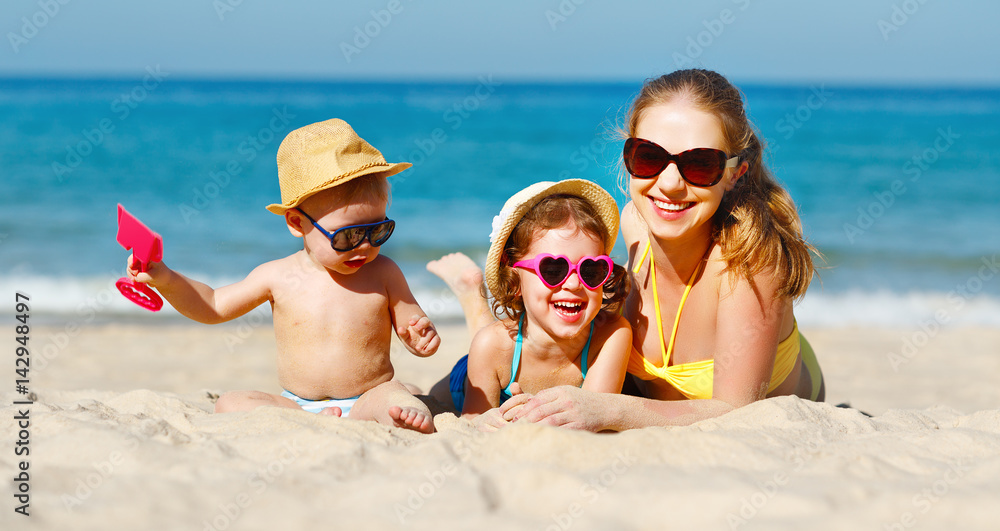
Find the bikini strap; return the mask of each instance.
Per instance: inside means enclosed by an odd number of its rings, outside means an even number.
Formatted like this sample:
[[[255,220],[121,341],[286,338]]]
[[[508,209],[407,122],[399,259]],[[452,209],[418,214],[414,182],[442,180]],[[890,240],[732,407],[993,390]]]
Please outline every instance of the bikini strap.
[[[650,252],[651,244],[650,240],[647,240],[647,244],[644,252],[642,256],[635,265],[633,269],[633,274],[637,274],[639,271],[646,258]]]
[[[517,373],[519,369],[523,338],[522,329],[525,315],[523,312],[519,320],[519,321],[514,353],[512,359],[510,380],[506,387],[502,390],[509,396],[512,396],[511,386],[516,380]]]
[[[591,323],[589,335],[586,343],[582,350],[582,354],[581,367],[582,376],[585,380],[587,374],[588,366],[588,357],[590,345],[592,338],[595,325],[595,321],[592,321]]]
[[[702,261],[692,274],[688,280],[678,308],[672,330],[669,346],[665,345],[662,322],[661,312],[659,302],[656,280],[654,255],[649,254],[650,260],[650,273],[652,281],[655,314],[658,329],[663,363],[662,367],[667,367],[675,344],[676,336],[683,307],[690,292],[693,286],[695,279],[704,266],[704,261]],[[649,248],[647,245],[647,253]]]

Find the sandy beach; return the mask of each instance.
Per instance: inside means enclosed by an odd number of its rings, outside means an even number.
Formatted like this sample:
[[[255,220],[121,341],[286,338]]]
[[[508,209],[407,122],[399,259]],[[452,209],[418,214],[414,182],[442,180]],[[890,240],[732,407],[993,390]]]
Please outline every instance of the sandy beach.
[[[591,434],[518,423],[493,434],[482,434],[447,412],[435,416],[439,433],[424,435],[365,422],[270,408],[240,414],[212,415],[213,397],[229,389],[277,390],[270,322],[238,325],[122,324],[33,328],[32,406],[11,405],[25,397],[13,392],[13,376],[5,386],[0,426],[4,441],[0,464],[8,488],[0,519],[1,529],[298,529],[315,525],[330,529],[921,529],[996,529],[1000,494],[1000,331],[983,328],[947,328],[931,332],[867,328],[803,329],[819,356],[827,380],[827,403],[816,404],[789,397],[765,400],[718,418],[685,427],[644,429],[620,434]],[[426,389],[447,372],[469,341],[463,326],[442,326],[443,348],[428,360],[393,352],[398,378]],[[16,514],[20,456],[15,456],[19,414],[29,409],[30,517]],[[3,357],[13,373],[13,348]]]

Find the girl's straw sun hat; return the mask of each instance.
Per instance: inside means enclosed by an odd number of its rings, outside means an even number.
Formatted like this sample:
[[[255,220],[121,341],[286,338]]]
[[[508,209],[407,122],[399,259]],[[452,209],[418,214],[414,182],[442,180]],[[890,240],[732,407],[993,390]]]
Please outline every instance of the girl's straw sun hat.
[[[491,244],[488,253],[484,274],[486,284],[491,293],[495,293],[499,286],[499,266],[506,242],[511,233],[523,216],[543,199],[551,195],[564,194],[580,197],[592,204],[608,231],[604,235],[605,251],[609,253],[616,242],[619,226],[619,211],[616,203],[610,194],[597,184],[583,179],[568,179],[557,182],[545,181],[536,183],[516,193],[506,202],[498,215],[494,217],[490,237]]]
[[[358,177],[371,174],[381,174],[387,177],[394,175],[412,166],[410,163],[388,163],[379,151],[357,135],[351,126],[341,119],[331,119],[302,127],[289,133],[279,146],[277,157],[278,174],[282,203],[266,206],[270,212],[280,215],[297,206],[304,200],[315,193],[340,185]]]

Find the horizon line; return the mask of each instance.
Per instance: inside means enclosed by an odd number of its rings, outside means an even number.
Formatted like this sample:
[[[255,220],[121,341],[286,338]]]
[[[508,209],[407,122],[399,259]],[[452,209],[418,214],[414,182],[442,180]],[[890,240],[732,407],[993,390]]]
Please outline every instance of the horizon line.
[[[248,75],[170,74],[173,81],[193,83],[221,83],[274,84],[278,83],[297,84],[343,84],[426,85],[441,84],[466,85],[476,83],[480,77],[494,75],[487,73],[468,76],[425,76],[421,77],[359,76],[342,77],[298,75]],[[761,87],[809,87],[824,85],[846,89],[906,89],[927,90],[938,89],[961,90],[1000,90],[1000,80],[959,80],[949,84],[941,80],[865,79],[840,79],[742,78],[735,76],[726,76],[738,87],[748,86]],[[556,77],[514,76],[502,80],[504,84],[528,86],[602,85],[609,86],[634,86],[638,89],[649,77],[638,79],[628,79],[617,77]],[[109,72],[85,74],[67,72],[60,73],[0,72],[0,81],[28,81],[135,82],[135,76]]]

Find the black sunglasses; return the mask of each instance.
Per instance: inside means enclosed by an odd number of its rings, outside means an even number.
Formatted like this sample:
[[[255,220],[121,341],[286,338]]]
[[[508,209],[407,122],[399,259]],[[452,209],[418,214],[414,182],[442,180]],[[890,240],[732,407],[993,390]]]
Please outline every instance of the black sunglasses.
[[[738,154],[731,157],[721,150],[710,148],[695,148],[674,155],[654,142],[633,137],[626,140],[623,151],[623,159],[627,170],[634,178],[654,178],[664,171],[671,162],[675,163],[682,178],[689,184],[699,187],[709,187],[719,183],[725,169],[737,167],[740,158]]]
[[[301,213],[323,234],[330,240],[333,249],[340,252],[350,251],[358,247],[366,238],[373,247],[379,247],[387,241],[393,232],[396,223],[388,218],[379,222],[349,226],[340,228],[331,233],[326,230],[300,208],[295,208]]]

